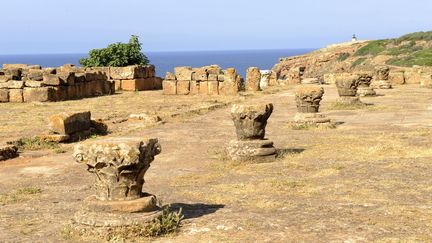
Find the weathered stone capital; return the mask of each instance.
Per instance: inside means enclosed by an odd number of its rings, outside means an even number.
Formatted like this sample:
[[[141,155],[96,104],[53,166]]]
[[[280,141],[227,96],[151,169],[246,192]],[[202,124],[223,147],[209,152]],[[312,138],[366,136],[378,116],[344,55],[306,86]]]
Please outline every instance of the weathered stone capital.
[[[273,104],[272,103],[264,105],[234,105],[231,110],[231,115],[235,125],[236,129],[237,136],[239,140],[264,139],[265,135],[265,128],[267,124],[267,121],[273,111]]]
[[[321,101],[324,94],[324,90],[322,87],[315,85],[301,85],[296,88],[295,93],[295,97],[298,111],[302,113],[315,113],[319,111],[320,100]]]
[[[88,167],[88,171],[96,175],[96,197],[100,200],[133,200],[141,197],[144,180],[144,176],[155,156],[162,151],[157,139],[114,138],[108,138],[97,141],[88,141],[77,145],[73,154],[76,161],[80,163],[86,163]]]
[[[359,80],[357,75],[351,75],[349,76],[338,79],[337,78],[335,83],[338,90],[339,95],[342,96],[355,96],[359,85]]]

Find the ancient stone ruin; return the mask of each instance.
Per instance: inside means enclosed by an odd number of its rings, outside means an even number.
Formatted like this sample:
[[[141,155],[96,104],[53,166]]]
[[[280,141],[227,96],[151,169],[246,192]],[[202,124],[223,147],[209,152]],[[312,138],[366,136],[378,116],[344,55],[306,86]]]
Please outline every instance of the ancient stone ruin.
[[[0,102],[12,102],[16,103],[31,102],[64,101],[112,94],[117,90],[135,91],[161,89],[162,79],[155,77],[155,69],[153,65],[142,66],[112,67],[81,68],[69,64],[56,68],[43,68],[38,65],[12,64],[4,64],[2,70],[0,70]]]
[[[297,113],[294,119],[295,123],[299,124],[310,125],[310,124],[319,125],[330,124],[331,120],[323,114],[319,113],[320,103],[324,94],[324,89],[317,85],[301,85],[296,88],[295,93],[295,97],[297,108]]]
[[[371,84],[371,87],[377,89],[388,89],[392,88],[392,84],[389,79],[390,69],[388,66],[377,66],[375,69],[375,75]]]
[[[266,89],[269,85],[272,73],[272,71],[270,70],[261,70],[260,72],[261,74],[260,87],[262,90]]]
[[[110,67],[107,71],[110,78],[112,80],[115,82],[115,90],[132,91],[159,90],[162,89],[162,79],[156,76],[155,65],[143,65],[145,66],[138,65],[133,66],[123,67]]]
[[[153,161],[155,156],[161,152],[161,147],[157,139],[115,138],[107,138],[109,139],[81,143],[76,145],[73,156],[77,163],[86,163],[89,172],[95,175],[95,196],[86,199],[84,203],[84,209],[75,215],[75,220],[79,223],[86,225],[99,227],[102,226],[109,226],[113,227],[137,224],[144,224],[160,215],[160,210],[156,197],[142,192],[144,183],[144,176]]]
[[[165,80],[163,82],[163,94],[168,95],[194,95],[198,94],[207,95],[234,95],[242,90],[243,80],[237,73],[236,69],[230,68],[223,70],[218,65],[212,65],[199,68],[185,67],[176,67],[174,70],[174,74],[167,72]]]
[[[273,160],[276,156],[276,150],[273,146],[273,142],[265,139],[265,130],[268,118],[269,118],[273,111],[273,104],[267,104],[265,105],[234,105],[231,110],[231,114],[236,130],[237,140],[233,140],[228,144],[227,149],[228,154],[232,160],[239,161],[255,160],[260,161]]]
[[[31,102],[59,101],[83,98],[104,95],[108,95],[114,93],[114,87],[113,83],[108,81],[108,77],[103,73],[96,70],[81,70],[81,72],[71,71],[65,68],[46,68],[42,69],[39,65],[30,66],[22,64],[5,64],[0,72],[0,102],[12,102],[16,103]]]
[[[99,120],[95,120],[91,119],[91,114],[89,110],[85,112],[71,113],[65,112],[55,115],[51,116],[49,119],[49,134],[40,135],[41,138],[48,141],[59,142],[75,142],[89,137],[93,135],[104,135],[108,132],[108,128],[106,124]]]
[[[357,91],[357,95],[361,97],[370,96],[375,96],[376,94],[375,90],[371,87],[371,82],[373,78],[374,77],[370,74],[366,73],[357,73],[359,81],[358,89]]]
[[[338,90],[338,93],[340,97],[338,100],[338,103],[349,104],[349,105],[356,104],[361,104],[360,98],[356,96],[357,94],[358,87],[360,82],[357,75],[351,74],[353,75],[348,75],[341,77],[337,78],[335,83]]]
[[[257,67],[251,67],[247,69],[246,76],[246,90],[249,91],[261,91],[260,83],[261,81],[261,73],[259,68]]]

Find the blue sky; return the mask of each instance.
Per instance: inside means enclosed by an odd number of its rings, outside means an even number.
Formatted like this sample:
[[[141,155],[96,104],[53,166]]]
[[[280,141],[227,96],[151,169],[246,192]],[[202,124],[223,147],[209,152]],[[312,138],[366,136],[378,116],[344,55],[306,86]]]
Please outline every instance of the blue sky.
[[[74,0],[70,1],[54,0],[41,0],[37,1],[21,0],[7,1],[3,0],[1,4],[0,54],[67,53],[86,53],[89,49],[103,47],[112,42],[127,41],[131,34],[139,35],[145,51],[221,50],[244,49],[282,49],[323,47],[328,44],[347,41],[354,32],[362,39],[376,39],[400,36],[406,33],[425,30],[432,30],[432,0],[309,0],[294,1],[284,0],[215,0],[211,1],[193,0]]]

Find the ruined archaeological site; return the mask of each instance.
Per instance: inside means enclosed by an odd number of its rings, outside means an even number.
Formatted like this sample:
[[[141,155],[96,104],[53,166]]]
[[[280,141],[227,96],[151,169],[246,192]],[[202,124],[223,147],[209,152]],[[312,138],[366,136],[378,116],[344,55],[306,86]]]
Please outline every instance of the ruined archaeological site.
[[[419,33],[381,41],[353,41],[329,46],[303,55],[279,58],[270,71],[251,66],[244,71],[210,62],[207,66],[178,66],[158,78],[158,66],[147,64],[119,66],[87,67],[68,64],[57,67],[21,64],[3,64],[0,75],[0,242],[350,242],[430,242],[432,238],[432,112],[432,73],[430,52],[432,41]]]

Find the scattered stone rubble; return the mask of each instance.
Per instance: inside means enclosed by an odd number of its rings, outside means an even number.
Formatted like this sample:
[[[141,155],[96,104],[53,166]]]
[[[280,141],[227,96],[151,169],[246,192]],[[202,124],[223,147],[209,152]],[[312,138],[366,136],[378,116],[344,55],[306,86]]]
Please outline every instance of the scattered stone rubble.
[[[347,76],[337,78],[335,83],[338,90],[338,93],[340,97],[338,100],[339,103],[352,105],[355,104],[360,104],[362,103],[359,98],[359,97],[356,96],[358,88],[360,81],[357,75],[353,74],[351,75],[345,75]]]
[[[75,215],[76,222],[90,226],[101,227],[103,226],[114,227],[148,223],[156,217],[160,216],[161,212],[157,199],[154,195],[147,194],[142,192],[144,183],[144,176],[153,161],[155,156],[161,152],[161,147],[157,139],[115,138],[108,138],[103,140],[83,142],[75,146],[73,156],[77,163],[86,163],[89,172],[95,174],[95,196],[88,197],[85,201],[83,210],[79,212]]]
[[[267,104],[265,105],[252,105],[248,106],[244,105],[234,105],[231,110],[231,115],[236,129],[237,139],[229,142],[227,149],[228,154],[232,160],[239,161],[246,161],[250,160],[261,161],[266,161],[274,159],[276,156],[276,150],[273,146],[273,142],[265,139],[265,128],[267,124],[267,121],[273,111],[273,104]]]
[[[39,137],[45,140],[55,142],[75,142],[89,137],[95,134],[104,135],[108,133],[108,128],[106,124],[99,120],[92,120],[90,110],[85,112],[71,113],[64,112],[56,115],[51,116],[49,119],[49,134],[40,135]]]
[[[165,79],[163,82],[163,94],[168,95],[193,95],[197,94],[208,95],[234,95],[241,91],[243,86],[243,80],[237,73],[236,69],[230,68],[223,70],[218,65],[212,65],[199,68],[185,67],[176,67],[174,70],[174,74],[167,72]]]
[[[320,103],[324,94],[324,89],[317,85],[301,85],[296,88],[295,93],[295,97],[297,108],[297,112],[293,121],[297,124],[304,125],[329,125],[332,121],[324,115],[319,112]]]
[[[379,89],[390,89],[392,88],[392,84],[389,79],[390,69],[388,66],[377,66],[375,69],[375,75],[372,81],[371,86],[372,88]]]

